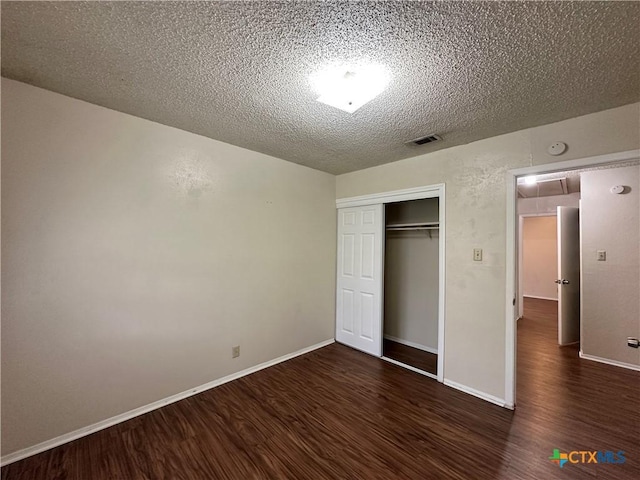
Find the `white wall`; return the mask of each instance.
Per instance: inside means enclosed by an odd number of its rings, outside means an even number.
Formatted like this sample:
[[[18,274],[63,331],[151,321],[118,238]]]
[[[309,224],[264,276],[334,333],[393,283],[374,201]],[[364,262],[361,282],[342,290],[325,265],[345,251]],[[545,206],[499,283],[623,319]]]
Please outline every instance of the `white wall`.
[[[3,78],[2,87],[2,454],[10,453],[333,337],[335,304],[335,176],[89,104]],[[231,360],[231,346],[241,345],[241,357]]]
[[[502,399],[505,395],[506,197],[505,171],[511,169],[640,148],[640,103],[622,107],[492,138],[372,168],[338,176],[336,182],[337,198],[342,198],[441,183],[446,183],[446,264],[445,349],[444,368],[445,378]],[[556,141],[568,143],[569,150],[560,157],[549,156],[546,152],[548,145]],[[472,261],[472,252],[475,247],[484,248],[483,262]]]
[[[640,166],[586,172],[581,175],[582,195],[581,226],[582,248],[582,331],[581,350],[585,354],[634,365],[640,366],[640,350],[626,347],[626,337],[640,337]],[[610,188],[616,185],[627,186],[627,193],[619,195],[610,192]],[[606,250],[606,261],[597,261],[597,250]]]
[[[557,246],[557,216],[538,216],[536,217],[527,217],[523,218],[522,241],[523,269],[522,282],[523,295],[528,297],[557,300],[557,286],[554,282],[557,278],[558,267]]]

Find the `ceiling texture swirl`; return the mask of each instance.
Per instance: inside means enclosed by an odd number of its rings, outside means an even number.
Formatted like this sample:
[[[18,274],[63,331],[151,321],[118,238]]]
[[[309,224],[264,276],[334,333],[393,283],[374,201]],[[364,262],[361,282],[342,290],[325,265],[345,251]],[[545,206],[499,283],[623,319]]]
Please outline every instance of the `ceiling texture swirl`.
[[[2,75],[89,102],[335,174],[357,170],[501,134],[640,101],[640,2],[434,2],[402,1],[370,2],[247,1],[243,2],[2,2]],[[331,65],[377,65],[387,70],[390,79],[381,94],[351,114],[319,102],[309,78]],[[419,147],[406,142],[429,134],[439,134],[443,140]]]

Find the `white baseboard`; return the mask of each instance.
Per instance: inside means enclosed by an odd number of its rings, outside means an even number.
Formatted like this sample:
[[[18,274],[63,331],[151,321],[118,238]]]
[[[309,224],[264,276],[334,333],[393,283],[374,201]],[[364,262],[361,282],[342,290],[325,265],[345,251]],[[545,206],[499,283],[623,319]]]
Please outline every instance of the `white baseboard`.
[[[580,358],[597,362],[615,366],[624,368],[636,371],[640,371],[640,365],[631,364],[614,360],[604,358],[587,354],[583,354],[582,349],[579,353]]]
[[[545,300],[556,301],[557,303],[558,299],[558,298],[545,297],[541,296],[527,295],[523,295],[523,297],[528,298]]]
[[[389,335],[385,334],[383,338],[408,346],[437,355],[439,350],[429,347],[413,342],[402,339]]]
[[[0,466],[6,465],[83,437],[173,403],[261,370],[334,343],[335,339],[330,339],[314,345],[257,365],[171,396],[101,421],[80,429],[73,431],[24,449],[2,456],[0,460]]]
[[[417,368],[407,364],[388,357],[382,356],[381,359],[399,366],[410,370],[433,379],[438,380],[437,376],[431,373]]]
[[[501,407],[506,408],[513,410],[514,406],[508,403],[503,399],[494,396],[477,390],[447,379],[445,379],[444,384],[448,386],[479,398],[481,399],[497,405]]]

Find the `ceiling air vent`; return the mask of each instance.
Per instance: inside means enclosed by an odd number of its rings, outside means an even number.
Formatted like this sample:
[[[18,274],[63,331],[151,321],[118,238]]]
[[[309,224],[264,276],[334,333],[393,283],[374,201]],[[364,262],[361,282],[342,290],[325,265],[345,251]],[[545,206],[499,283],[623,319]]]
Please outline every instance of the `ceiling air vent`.
[[[435,134],[431,134],[433,135],[428,135],[411,141],[410,143],[417,145],[423,145],[428,143],[432,143],[441,140],[441,137]]]

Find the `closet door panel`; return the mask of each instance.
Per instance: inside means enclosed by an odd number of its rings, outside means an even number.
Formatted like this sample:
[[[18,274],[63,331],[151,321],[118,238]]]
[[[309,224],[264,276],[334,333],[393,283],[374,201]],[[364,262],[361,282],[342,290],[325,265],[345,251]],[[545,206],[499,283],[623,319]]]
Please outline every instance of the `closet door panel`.
[[[377,356],[382,355],[382,269],[383,255],[382,246],[384,230],[383,205],[338,209],[337,275],[336,320],[336,340],[347,345]]]
[[[354,293],[352,290],[344,289],[343,288],[342,292],[342,307],[341,312],[343,320],[341,327],[343,332],[350,334],[354,333],[353,329],[354,319]]]
[[[375,264],[375,234],[366,233],[361,235],[361,244],[360,248],[361,254],[361,280],[374,280]]]
[[[348,277],[354,277],[355,255],[355,234],[344,234],[342,238],[343,256],[341,262],[342,267],[341,270],[342,275]]]
[[[360,301],[360,317],[359,321],[361,337],[369,340],[373,340],[374,333],[373,333],[375,321],[375,310],[374,303],[375,299],[373,294],[361,292]]]

